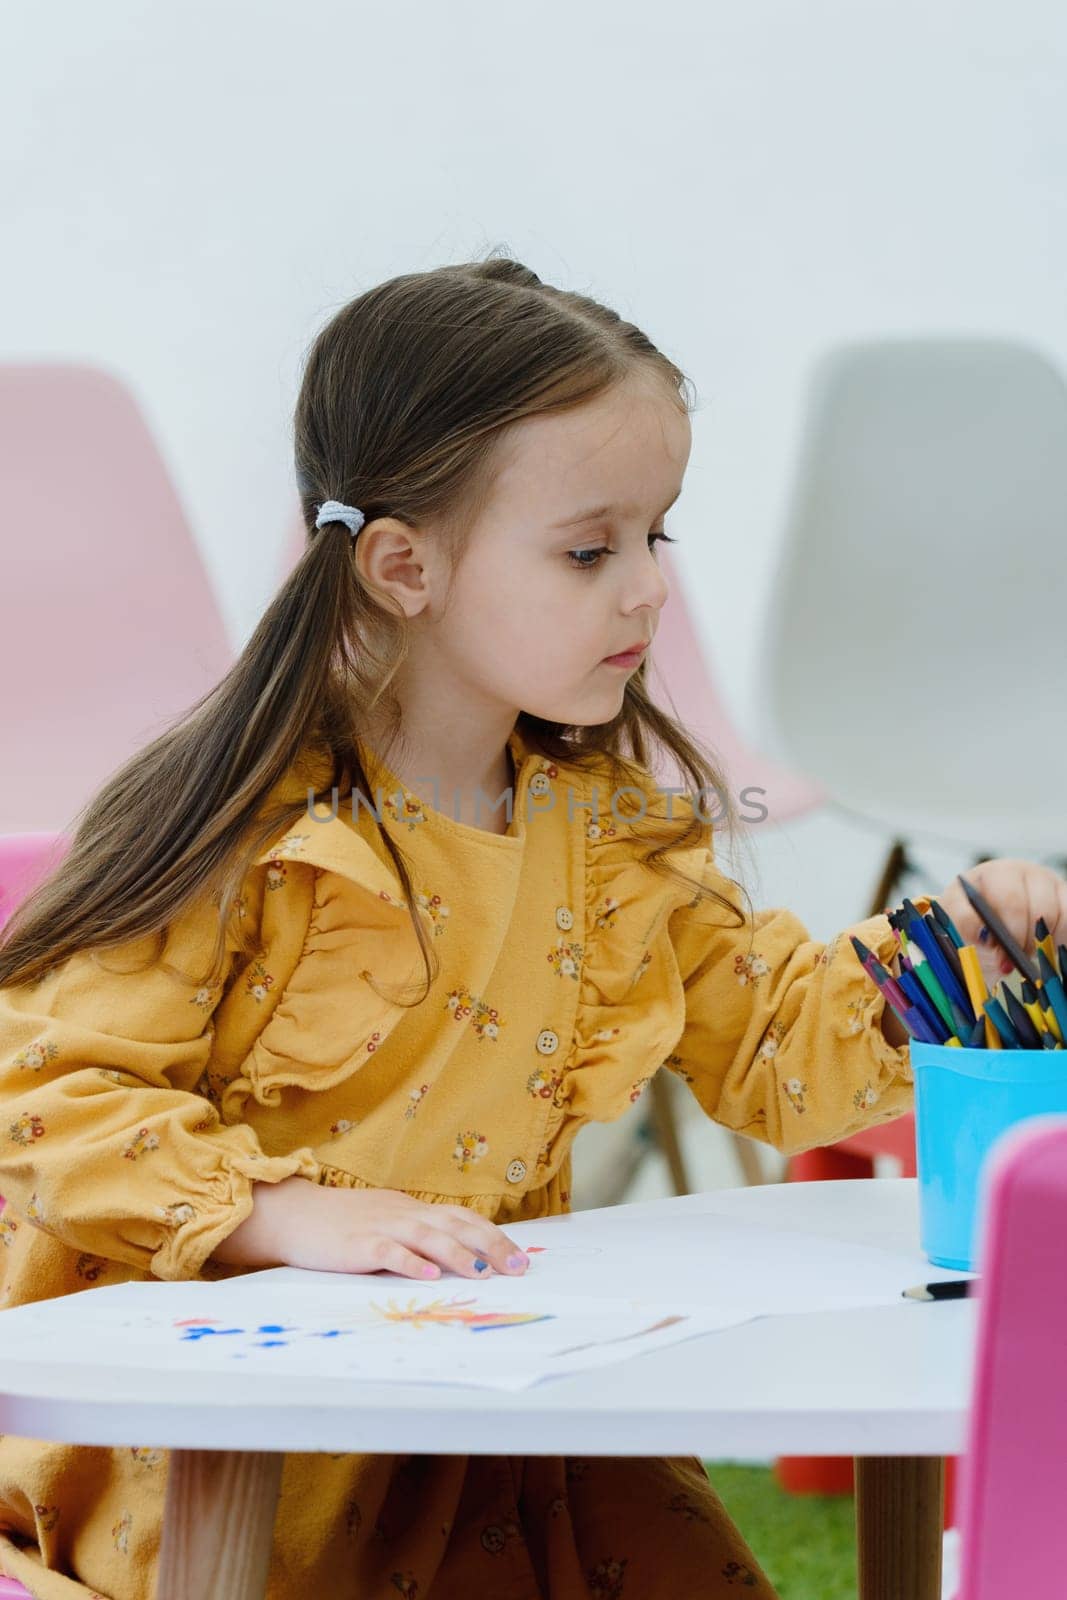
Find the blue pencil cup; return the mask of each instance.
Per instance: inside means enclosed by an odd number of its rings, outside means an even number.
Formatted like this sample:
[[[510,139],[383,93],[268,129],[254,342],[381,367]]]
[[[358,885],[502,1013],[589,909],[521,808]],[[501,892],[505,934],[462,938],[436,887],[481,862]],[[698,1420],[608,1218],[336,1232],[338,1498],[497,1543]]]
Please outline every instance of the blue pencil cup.
[[[993,1144],[1005,1130],[1037,1114],[1067,1112],[1067,1051],[957,1048],[911,1040],[910,1057],[914,1073],[917,1164],[922,1249],[933,1264],[959,1270],[975,1271],[981,1222],[979,1208],[982,1165]]]

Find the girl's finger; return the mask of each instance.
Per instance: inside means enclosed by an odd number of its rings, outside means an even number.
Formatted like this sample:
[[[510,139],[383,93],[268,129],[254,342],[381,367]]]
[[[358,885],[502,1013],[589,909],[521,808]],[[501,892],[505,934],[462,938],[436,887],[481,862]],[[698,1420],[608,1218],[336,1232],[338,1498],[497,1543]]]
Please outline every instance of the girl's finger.
[[[438,1208],[454,1222],[459,1224],[462,1231],[461,1236],[468,1241],[472,1249],[479,1250],[490,1258],[498,1271],[524,1271],[530,1260],[521,1249],[500,1227],[467,1208],[455,1206]],[[508,1263],[511,1257],[519,1261],[518,1267],[511,1267]]]
[[[493,1271],[488,1257],[477,1248],[473,1249],[447,1231],[422,1223],[416,1223],[398,1234],[404,1243],[428,1259],[464,1277],[477,1280],[488,1276]]]
[[[362,1272],[389,1271],[408,1278],[424,1280],[440,1278],[440,1267],[407,1248],[397,1240],[383,1236],[367,1243],[363,1248],[359,1266],[350,1266],[347,1270]]]

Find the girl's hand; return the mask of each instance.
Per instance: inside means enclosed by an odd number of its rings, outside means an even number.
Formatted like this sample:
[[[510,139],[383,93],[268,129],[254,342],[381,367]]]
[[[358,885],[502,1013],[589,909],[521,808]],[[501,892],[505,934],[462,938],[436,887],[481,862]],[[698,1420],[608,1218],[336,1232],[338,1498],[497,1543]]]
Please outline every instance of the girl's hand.
[[[523,1275],[530,1260],[498,1226],[463,1206],[428,1204],[395,1190],[326,1187],[298,1176],[277,1183],[255,1182],[253,1211],[212,1253],[216,1261],[250,1267],[289,1265],[315,1270],[360,1273],[388,1270],[410,1278],[439,1278],[442,1268],[476,1280],[495,1270],[510,1275]],[[488,1264],[481,1272],[474,1266],[478,1259]]]
[[[1036,947],[1035,922],[1042,917],[1055,944],[1067,943],[1067,881],[1050,868],[1020,859],[994,859],[967,869],[962,876],[983,896],[1024,951],[1032,956]],[[955,878],[937,898],[953,921],[963,941],[976,946],[985,981],[991,992],[1006,974],[1017,969],[990,933],[985,941],[979,939],[984,926]]]

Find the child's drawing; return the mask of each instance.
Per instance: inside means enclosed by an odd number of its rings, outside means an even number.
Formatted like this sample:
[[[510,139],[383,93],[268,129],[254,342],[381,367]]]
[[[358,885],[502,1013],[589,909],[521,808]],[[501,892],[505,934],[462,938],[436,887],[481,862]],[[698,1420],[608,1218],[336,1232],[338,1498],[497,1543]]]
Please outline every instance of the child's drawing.
[[[372,1302],[372,1308],[388,1322],[405,1323],[418,1328],[434,1326],[461,1326],[477,1332],[495,1328],[518,1326],[540,1321],[553,1320],[553,1314],[529,1312],[493,1312],[474,1309],[478,1303],[472,1298],[464,1300],[454,1298],[449,1301],[437,1300],[420,1304],[412,1299],[406,1307],[399,1307],[391,1299],[384,1309]]]

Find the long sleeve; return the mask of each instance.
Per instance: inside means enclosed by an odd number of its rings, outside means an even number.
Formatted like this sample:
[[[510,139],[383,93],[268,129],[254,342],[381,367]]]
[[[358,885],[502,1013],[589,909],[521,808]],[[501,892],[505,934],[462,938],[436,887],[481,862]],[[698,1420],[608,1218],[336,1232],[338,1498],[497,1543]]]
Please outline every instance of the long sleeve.
[[[197,1088],[212,1051],[213,1016],[226,985],[199,989],[163,970],[166,962],[191,975],[204,970],[214,937],[218,908],[206,900],[174,920],[159,960],[143,966],[155,942],[142,939],[101,953],[99,965],[81,951],[39,983],[0,988],[0,1192],[26,1217],[78,1251],[92,1252],[167,1279],[195,1278],[214,1249],[251,1212],[253,1181],[276,1182],[295,1173],[316,1179],[319,1167],[309,1148],[276,1157],[265,1155],[251,1127],[223,1124],[215,1107]]]
[[[814,940],[797,916],[785,909],[759,910],[739,927],[729,926],[726,910],[703,898],[673,911],[669,926],[685,997],[685,1028],[667,1064],[686,1081],[704,1110],[723,1125],[764,1141],[787,1154],[835,1141],[864,1126],[900,1115],[912,1108],[912,1076],[907,1046],[892,1047],[881,1032],[884,998],[862,968],[848,939],[856,934],[886,964],[892,959],[896,939],[884,914],[861,921],[824,944]],[[702,879],[745,914],[737,888],[716,868],[709,845]]]

